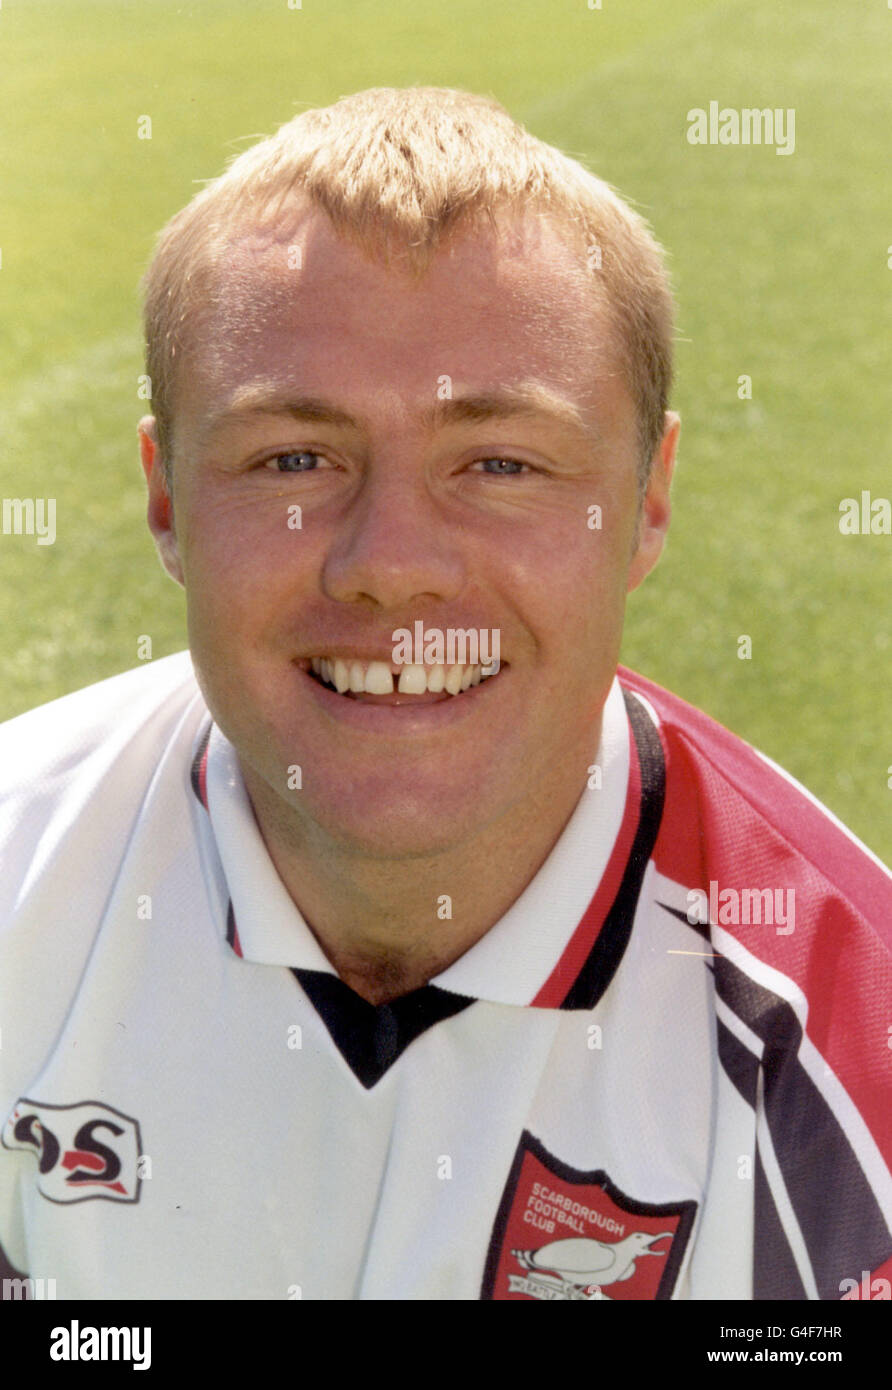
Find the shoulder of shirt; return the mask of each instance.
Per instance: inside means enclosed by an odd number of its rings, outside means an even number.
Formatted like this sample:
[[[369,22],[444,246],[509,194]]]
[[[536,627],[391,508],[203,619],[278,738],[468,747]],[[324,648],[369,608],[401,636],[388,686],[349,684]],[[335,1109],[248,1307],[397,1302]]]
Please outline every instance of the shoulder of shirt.
[[[199,691],[188,650],[102,680],[25,712],[0,724],[0,750],[2,754],[0,781],[5,796],[20,781],[31,785],[43,770],[66,767],[89,756],[96,747],[106,744],[121,746],[132,732],[161,715],[174,722]]]
[[[0,725],[0,846],[14,861],[47,834],[51,825],[73,827],[95,802],[111,797],[101,809],[108,818],[138,806],[165,750],[175,738],[187,742],[208,716],[187,651],[126,672],[37,707]]]
[[[812,893],[821,885],[824,893],[867,920],[892,951],[892,873],[837,817],[779,765],[695,707],[635,672],[620,666],[617,673],[621,686],[641,697],[661,736],[667,768],[663,845],[676,841],[684,869],[671,875],[680,881],[697,882],[693,861],[734,862],[739,851],[751,863],[775,858],[789,874],[795,863]],[[689,837],[691,806],[695,801],[698,836]],[[683,820],[687,821],[689,839],[687,849],[681,844]]]

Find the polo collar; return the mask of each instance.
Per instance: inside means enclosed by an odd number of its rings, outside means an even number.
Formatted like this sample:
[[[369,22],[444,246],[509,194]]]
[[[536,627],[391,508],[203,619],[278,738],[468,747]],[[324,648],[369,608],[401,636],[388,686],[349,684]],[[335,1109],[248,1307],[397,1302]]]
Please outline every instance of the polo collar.
[[[426,986],[471,1000],[538,1008],[591,1009],[613,976],[628,939],[644,873],[658,829],[663,799],[663,760],[659,737],[641,701],[615,679],[604,707],[600,745],[592,761],[600,770],[600,787],[586,786],[568,823],[543,865],[517,900],[483,938]],[[193,763],[192,785],[208,812],[230,896],[226,937],[235,954],[254,963],[291,968],[300,979],[305,972],[339,979],[275,870],[258,828],[233,746],[214,724],[206,728]]]

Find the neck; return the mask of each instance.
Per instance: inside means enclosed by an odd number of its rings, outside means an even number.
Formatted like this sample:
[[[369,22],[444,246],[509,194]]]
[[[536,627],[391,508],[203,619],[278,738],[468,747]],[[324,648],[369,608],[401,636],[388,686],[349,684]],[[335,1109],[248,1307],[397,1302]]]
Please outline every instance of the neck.
[[[252,769],[243,764],[243,775],[263,839],[280,878],[340,978],[371,1004],[386,1003],[429,982],[480,940],[518,898],[549,855],[574,810],[585,784],[585,776],[564,779],[560,787],[550,784],[515,805],[472,837],[424,856],[382,858],[332,839],[314,823],[298,822],[291,809]],[[569,766],[586,769],[585,753],[578,759],[566,759]]]

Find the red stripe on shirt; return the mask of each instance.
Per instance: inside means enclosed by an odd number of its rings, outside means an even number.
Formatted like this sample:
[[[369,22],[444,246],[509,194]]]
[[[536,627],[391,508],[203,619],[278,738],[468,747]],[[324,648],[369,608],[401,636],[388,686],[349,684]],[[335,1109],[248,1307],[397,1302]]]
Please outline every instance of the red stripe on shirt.
[[[617,894],[625,872],[641,815],[641,771],[635,738],[629,728],[630,764],[626,800],[620,829],[598,886],[586,910],[554,969],[532,1002],[532,1007],[559,1008],[585,964]]]
[[[755,957],[797,985],[807,1000],[806,1034],[853,1101],[888,1162],[892,1149],[892,1109],[889,1104],[890,1028],[888,1001],[892,992],[892,884],[886,874],[815,805],[764,762],[744,742],[684,702],[630,672],[621,671],[623,684],[642,692],[658,712],[667,759],[667,786],[664,814],[653,857],[659,872],[684,887],[709,893],[710,881],[717,885],[719,924]],[[795,921],[793,932],[776,931],[779,924],[722,922],[721,891],[762,890],[768,888],[794,892]]]
[[[209,740],[199,764],[198,775],[199,793],[202,804],[207,812],[209,811],[207,789],[207,769],[209,749]]]

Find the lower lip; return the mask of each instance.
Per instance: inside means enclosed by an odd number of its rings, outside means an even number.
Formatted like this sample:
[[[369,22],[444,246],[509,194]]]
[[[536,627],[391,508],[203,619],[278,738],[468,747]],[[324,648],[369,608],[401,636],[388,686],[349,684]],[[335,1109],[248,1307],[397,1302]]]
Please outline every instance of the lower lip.
[[[433,732],[452,727],[483,707],[492,694],[490,687],[504,680],[508,668],[503,665],[499,672],[458,695],[435,701],[412,703],[412,697],[407,696],[404,703],[385,704],[358,701],[339,694],[321,683],[300,667],[296,667],[300,678],[325,714],[358,729],[392,735]]]

